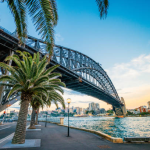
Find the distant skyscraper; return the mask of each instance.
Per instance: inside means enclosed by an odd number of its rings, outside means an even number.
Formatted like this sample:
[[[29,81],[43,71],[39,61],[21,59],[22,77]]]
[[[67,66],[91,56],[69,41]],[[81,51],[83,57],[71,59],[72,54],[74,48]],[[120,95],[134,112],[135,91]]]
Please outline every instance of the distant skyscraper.
[[[150,101],[148,101],[148,107],[150,110]]]
[[[83,114],[82,109],[81,107],[79,110],[79,113],[80,115]]]
[[[72,106],[73,111],[74,110],[74,106]]]
[[[68,113],[68,107],[65,108],[65,113]]]
[[[73,109],[71,107],[69,110],[70,113],[73,113]]]
[[[76,113],[79,114],[80,114],[80,108],[79,107],[75,107],[76,109]]]
[[[94,110],[95,111],[99,110],[100,106],[99,108],[99,103],[97,103],[91,102],[93,103],[89,103],[89,111]]]
[[[95,103],[95,107],[96,111],[99,110],[100,106],[99,108],[99,103]]]

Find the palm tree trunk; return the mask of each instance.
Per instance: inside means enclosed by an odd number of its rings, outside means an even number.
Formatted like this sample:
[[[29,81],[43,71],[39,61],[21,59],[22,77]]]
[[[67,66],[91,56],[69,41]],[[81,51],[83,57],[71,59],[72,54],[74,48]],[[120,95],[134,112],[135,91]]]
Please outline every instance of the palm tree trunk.
[[[12,140],[12,144],[21,144],[25,143],[26,130],[26,126],[27,118],[28,110],[29,102],[30,102],[28,98],[30,96],[26,95],[26,97],[20,99],[23,101],[21,101],[21,105],[19,115],[17,124],[16,129],[14,136]],[[23,97],[22,95],[21,97]]]
[[[38,123],[38,119],[39,109],[38,107],[36,116],[35,125],[39,124]]]
[[[2,102],[3,94],[3,93],[5,86],[0,86],[0,104]],[[1,69],[2,75],[7,75],[8,71],[3,69],[2,67]]]
[[[27,129],[36,129],[35,126],[35,116],[36,112],[35,108],[32,107],[32,112],[31,116],[30,127]]]

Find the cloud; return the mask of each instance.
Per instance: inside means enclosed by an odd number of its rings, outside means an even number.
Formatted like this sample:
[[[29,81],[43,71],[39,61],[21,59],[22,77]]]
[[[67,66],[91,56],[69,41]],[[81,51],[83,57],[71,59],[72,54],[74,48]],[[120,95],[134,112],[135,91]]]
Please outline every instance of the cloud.
[[[129,83],[129,82],[133,83],[135,80],[137,83],[142,81],[145,82],[147,78],[147,76],[145,76],[150,74],[150,55],[142,55],[138,57],[133,59],[129,62],[127,63],[115,64],[113,68],[107,69],[107,74],[109,75],[113,82],[118,82],[115,84],[120,84],[121,86],[117,87],[117,89],[122,89],[122,83],[123,84]],[[143,79],[140,81],[141,80],[137,80],[143,78],[141,77],[145,78],[143,81]],[[149,78],[148,80],[150,80]]]
[[[127,63],[115,64],[113,67],[106,70],[114,85],[118,92],[119,96],[124,97],[128,107],[138,107],[138,105],[147,105],[148,97],[150,89],[150,55],[145,55],[143,54],[138,57],[131,60],[131,61]]]

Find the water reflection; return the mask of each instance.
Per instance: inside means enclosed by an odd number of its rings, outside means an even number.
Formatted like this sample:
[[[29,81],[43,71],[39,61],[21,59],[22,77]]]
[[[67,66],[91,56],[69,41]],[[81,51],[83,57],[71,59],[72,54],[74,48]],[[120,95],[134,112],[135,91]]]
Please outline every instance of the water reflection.
[[[70,126],[74,126],[76,127],[89,129],[103,132],[104,133],[108,134],[114,137],[122,137],[120,138],[129,137],[149,137],[150,133],[150,117],[128,117],[124,118],[106,117],[81,117],[83,118],[77,117],[70,117]],[[64,119],[64,124],[67,125],[67,118]]]

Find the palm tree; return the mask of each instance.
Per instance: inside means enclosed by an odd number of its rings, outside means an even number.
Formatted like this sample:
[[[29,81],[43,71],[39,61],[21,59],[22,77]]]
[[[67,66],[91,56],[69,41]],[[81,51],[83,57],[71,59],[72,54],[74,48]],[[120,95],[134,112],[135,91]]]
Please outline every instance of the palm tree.
[[[7,2],[7,3],[12,14],[13,15],[17,30],[16,29],[20,44],[23,44],[25,41],[26,36],[27,38],[27,14],[29,14],[30,15],[35,26],[36,30],[40,34],[47,44],[47,50],[49,53],[50,59],[53,54],[54,38],[54,28],[57,24],[58,18],[57,9],[56,0],[0,0],[3,2]],[[108,0],[96,0],[97,5],[99,9],[100,14],[100,18],[105,18],[107,15],[107,10],[109,5]]]
[[[33,99],[31,103],[32,108],[32,112],[30,125],[29,129],[35,129],[35,114],[37,109],[39,109],[39,107],[42,107],[43,109],[44,105],[50,107],[51,105],[51,101],[52,103],[53,101],[58,109],[58,105],[57,101],[58,102],[63,106],[64,109],[65,107],[65,105],[63,97],[56,91],[55,92],[55,87],[54,90],[48,91],[49,95],[48,93],[48,97],[42,96],[38,96],[38,98],[36,94],[35,98],[33,95]],[[49,84],[53,83],[51,84],[55,85],[54,84],[53,80],[55,79],[51,79]],[[64,86],[65,86],[65,84],[61,82],[59,83]],[[63,90],[61,92],[63,95]],[[58,83],[59,82],[55,83],[57,85]],[[38,116],[37,119],[38,121]]]
[[[12,94],[20,92],[21,94],[21,103],[19,115],[15,133],[13,138],[12,141],[13,144],[21,144],[25,142],[26,126],[26,122],[28,110],[29,103],[31,103],[33,99],[33,94],[35,97],[37,93],[47,97],[48,95],[48,90],[54,90],[54,88],[58,91],[62,92],[62,90],[59,86],[59,84],[46,84],[50,82],[52,76],[56,75],[61,76],[59,75],[61,74],[57,73],[49,74],[60,65],[56,65],[47,69],[46,68],[46,67],[48,63],[45,55],[40,61],[40,58],[39,53],[34,53],[34,54],[33,58],[29,53],[25,52],[17,51],[20,55],[15,55],[9,56],[4,60],[11,60],[15,62],[16,66],[11,66],[2,62],[0,62],[0,66],[10,72],[10,75],[2,75],[0,78],[1,85],[11,87],[11,89],[7,97],[7,100]],[[5,82],[5,83],[2,82],[6,81]]]

